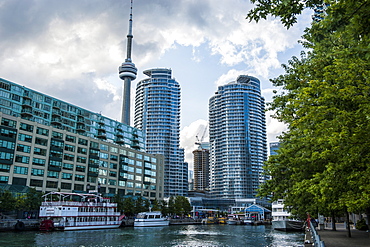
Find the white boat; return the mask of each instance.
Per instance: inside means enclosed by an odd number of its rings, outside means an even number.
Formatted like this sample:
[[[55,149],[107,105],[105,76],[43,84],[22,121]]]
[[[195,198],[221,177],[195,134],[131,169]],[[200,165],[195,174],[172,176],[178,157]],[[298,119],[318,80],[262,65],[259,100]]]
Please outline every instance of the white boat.
[[[108,198],[104,198],[99,195],[95,194],[67,193],[61,192],[51,192],[44,195],[45,200],[40,207],[39,218],[44,219],[40,224],[40,230],[46,231],[55,230],[85,230],[100,229],[117,228],[120,226],[122,217],[120,217],[120,212],[117,211],[117,203],[111,203]]]
[[[152,211],[154,212],[145,212],[139,213],[134,221],[134,226],[137,227],[157,226],[168,226],[170,222],[167,218],[162,215],[161,212],[157,211]]]
[[[304,223],[303,221],[295,219],[292,218],[290,213],[284,209],[283,199],[279,199],[279,200],[272,203],[272,225],[273,229],[283,231],[300,231],[304,229],[303,227]]]

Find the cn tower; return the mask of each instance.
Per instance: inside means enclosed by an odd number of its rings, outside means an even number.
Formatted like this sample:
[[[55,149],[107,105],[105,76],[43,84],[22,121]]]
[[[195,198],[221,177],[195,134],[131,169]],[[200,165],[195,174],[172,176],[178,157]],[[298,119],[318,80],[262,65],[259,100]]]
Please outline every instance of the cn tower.
[[[119,75],[120,79],[124,80],[123,98],[122,113],[121,122],[125,124],[130,125],[130,107],[131,81],[136,79],[137,72],[137,68],[136,68],[134,63],[132,63],[131,57],[132,41],[133,37],[132,32],[132,7],[133,1],[131,0],[131,4],[129,24],[129,28],[127,38],[127,58],[126,58],[124,63],[119,67]]]

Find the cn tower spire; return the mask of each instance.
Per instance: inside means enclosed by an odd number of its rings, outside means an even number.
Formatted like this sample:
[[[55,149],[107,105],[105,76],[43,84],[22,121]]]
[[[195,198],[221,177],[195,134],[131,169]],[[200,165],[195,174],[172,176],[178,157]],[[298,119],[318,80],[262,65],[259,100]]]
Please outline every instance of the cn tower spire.
[[[132,63],[131,55],[132,45],[133,34],[132,33],[132,12],[133,0],[131,0],[130,16],[129,23],[129,27],[127,37],[127,56],[124,63],[119,67],[119,75],[120,79],[124,80],[123,98],[121,122],[125,124],[130,125],[130,107],[131,81],[136,79],[137,72],[137,68],[136,68],[134,63]]]

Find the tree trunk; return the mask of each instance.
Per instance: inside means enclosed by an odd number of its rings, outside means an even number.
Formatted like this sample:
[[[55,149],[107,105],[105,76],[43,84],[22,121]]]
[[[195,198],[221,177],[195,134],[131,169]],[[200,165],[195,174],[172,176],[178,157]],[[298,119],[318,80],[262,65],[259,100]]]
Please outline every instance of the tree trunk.
[[[346,225],[347,233],[347,237],[351,238],[351,232],[350,228],[349,215],[348,211],[346,209]]]
[[[335,214],[336,213],[332,212],[332,231],[336,231],[336,223]]]

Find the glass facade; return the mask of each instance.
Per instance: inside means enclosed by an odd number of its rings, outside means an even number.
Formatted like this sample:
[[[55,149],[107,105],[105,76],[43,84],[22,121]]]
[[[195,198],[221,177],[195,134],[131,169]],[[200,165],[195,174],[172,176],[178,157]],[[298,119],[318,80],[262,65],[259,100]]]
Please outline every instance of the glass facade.
[[[143,151],[144,149],[144,139],[142,131],[127,125],[103,116],[101,114],[92,112],[41,93],[0,78],[0,112],[44,125],[49,126],[88,137],[104,140],[118,145],[132,148]],[[27,126],[20,127],[27,130]],[[21,138],[27,138],[26,135]]]
[[[210,191],[213,198],[255,198],[259,185],[265,181],[266,177],[262,175],[263,169],[263,163],[267,158],[266,129],[264,108],[264,100],[261,96],[259,79],[250,76],[242,75],[235,81],[219,87],[218,90],[209,102],[209,123],[210,145]]]
[[[142,130],[146,138],[145,147],[147,152],[153,154],[162,154],[165,158],[164,181],[164,193],[165,197],[179,195],[186,196],[188,188],[188,170],[187,163],[184,162],[184,150],[179,148],[180,128],[180,86],[178,82],[172,78],[172,70],[163,68],[152,69],[143,71],[149,78],[142,80],[137,84],[135,100],[135,107],[134,126]]]

